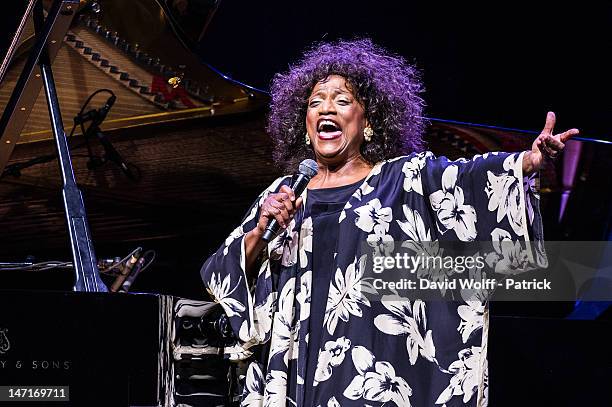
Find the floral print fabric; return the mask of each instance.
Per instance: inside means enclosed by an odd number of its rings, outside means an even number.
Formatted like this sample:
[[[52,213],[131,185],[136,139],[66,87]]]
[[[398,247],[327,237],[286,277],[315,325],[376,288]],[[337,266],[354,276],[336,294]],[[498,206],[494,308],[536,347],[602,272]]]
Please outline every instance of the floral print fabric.
[[[391,255],[401,247],[424,248],[435,255],[437,244],[421,246],[419,242],[466,241],[485,241],[497,243],[496,251],[487,260],[493,268],[506,270],[513,265],[517,254],[498,242],[534,243],[537,251],[542,238],[541,217],[533,179],[522,179],[522,153],[491,153],[454,161],[423,152],[378,163],[345,205],[339,217],[338,242],[328,242],[337,247],[323,321],[310,321],[313,240],[326,238],[313,233],[312,220],[300,210],[285,231],[269,244],[251,282],[245,273],[244,234],[254,227],[259,216],[259,208],[269,194],[290,183],[291,177],[279,178],[257,198],[241,223],[202,267],[201,276],[209,292],[227,313],[236,337],[236,344],[224,350],[230,359],[248,359],[256,347],[267,347],[267,360],[250,362],[244,389],[242,406],[303,406],[305,391],[312,392],[313,406],[482,406],[487,404],[487,303],[471,298],[460,301],[426,301],[404,298],[399,294],[382,296],[377,302],[367,296],[378,292],[364,277],[368,257],[363,249],[379,255]],[[305,364],[308,353],[308,329],[321,335],[313,388],[304,387]],[[423,270],[431,280],[442,280],[446,276],[439,270]]]

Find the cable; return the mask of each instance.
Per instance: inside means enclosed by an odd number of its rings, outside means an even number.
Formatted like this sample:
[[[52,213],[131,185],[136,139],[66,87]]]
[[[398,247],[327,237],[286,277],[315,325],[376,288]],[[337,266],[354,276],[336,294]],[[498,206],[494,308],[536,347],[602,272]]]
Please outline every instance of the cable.
[[[30,263],[0,263],[0,271],[42,271],[57,268],[73,268],[73,262],[51,261],[44,261],[46,262]],[[114,263],[110,266],[99,271],[105,273],[117,268],[138,251],[142,251],[142,247],[137,247],[121,260]],[[153,257],[149,260],[143,269],[149,266],[155,258],[155,253],[153,250],[149,250],[142,256],[148,256],[152,254]]]
[[[141,268],[140,272],[142,272],[147,269],[150,265],[155,260],[156,256],[156,252],[153,250],[149,250],[142,255],[144,256],[146,260],[146,256],[150,254],[152,255],[152,258]]]
[[[84,112],[85,109],[93,98],[94,97],[98,94],[104,92],[108,93],[112,96],[116,96],[113,91],[107,88],[101,88],[92,93],[86,100],[83,104],[79,113],[77,116],[81,116]]]
[[[45,261],[47,262],[33,263],[28,265],[16,267],[6,263],[4,264],[0,264],[0,271],[42,271],[57,268],[72,268],[73,266],[72,262],[50,261]]]
[[[101,88],[92,93],[85,101],[82,105],[80,110],[76,117],[80,117],[84,114],[85,109],[96,95],[103,92],[108,93],[112,96],[116,97],[115,93],[111,90],[107,88]],[[90,145],[89,140],[86,136],[89,129],[85,130],[83,123],[83,120],[79,122],[82,134],[85,138],[85,141],[90,159],[93,161],[94,156]],[[74,127],[77,124],[75,119]]]
[[[126,256],[124,258],[108,267],[103,270],[100,270],[100,272],[107,273],[111,270],[115,269],[116,268],[120,265],[125,262],[135,253],[142,250],[141,246],[136,248]]]

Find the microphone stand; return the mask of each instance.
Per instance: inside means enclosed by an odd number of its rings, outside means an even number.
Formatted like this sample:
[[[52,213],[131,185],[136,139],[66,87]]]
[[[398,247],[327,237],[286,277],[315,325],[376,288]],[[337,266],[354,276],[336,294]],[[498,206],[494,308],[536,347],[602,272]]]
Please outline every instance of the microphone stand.
[[[117,164],[123,173],[132,181],[138,181],[139,175],[134,173],[115,148],[107,136],[102,131],[99,127],[103,120],[105,115],[101,114],[101,109],[97,109],[93,114],[92,122],[91,124],[84,133],[84,137],[87,144],[89,159],[87,165],[89,169],[94,169],[99,167],[109,161]],[[105,152],[102,160],[94,156],[89,143],[90,137],[95,137],[103,147]],[[84,120],[80,117],[78,115],[74,122],[82,124]]]

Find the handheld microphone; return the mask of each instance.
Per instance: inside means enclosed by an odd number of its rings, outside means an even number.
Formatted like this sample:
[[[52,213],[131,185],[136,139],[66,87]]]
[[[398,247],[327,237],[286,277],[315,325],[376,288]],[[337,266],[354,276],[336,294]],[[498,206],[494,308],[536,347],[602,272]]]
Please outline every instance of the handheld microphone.
[[[315,161],[311,159],[306,159],[300,163],[298,172],[294,177],[295,179],[291,187],[296,197],[300,196],[306,188],[309,182],[318,172],[318,167]],[[279,231],[280,225],[276,219],[272,219],[268,224],[262,238],[266,242],[271,241]]]

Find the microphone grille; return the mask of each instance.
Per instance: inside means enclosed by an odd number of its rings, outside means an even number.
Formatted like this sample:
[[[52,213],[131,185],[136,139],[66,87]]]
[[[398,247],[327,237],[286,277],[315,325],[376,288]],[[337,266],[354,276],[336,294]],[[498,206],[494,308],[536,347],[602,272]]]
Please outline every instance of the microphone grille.
[[[314,177],[318,172],[318,166],[316,162],[314,160],[310,159],[305,159],[300,163],[299,168],[299,173],[303,174],[309,177],[310,178]]]

